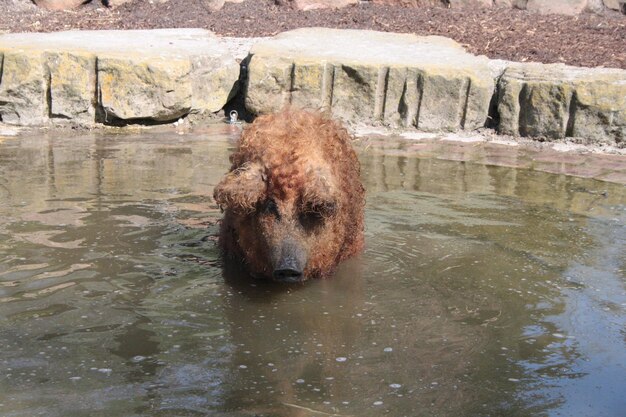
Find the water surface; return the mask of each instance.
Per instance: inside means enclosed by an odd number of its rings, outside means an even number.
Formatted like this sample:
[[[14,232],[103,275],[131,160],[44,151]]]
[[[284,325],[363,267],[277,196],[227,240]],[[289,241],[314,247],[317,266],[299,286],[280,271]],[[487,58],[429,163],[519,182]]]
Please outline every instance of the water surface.
[[[6,139],[0,143],[0,416],[479,416],[622,416],[626,407],[626,190],[622,185],[511,168],[411,156],[405,142],[359,145],[367,194],[367,248],[361,256],[342,265],[335,277],[292,288],[253,280],[235,266],[222,264],[215,243],[219,213],[211,198],[212,189],[228,167],[228,156],[238,132],[219,126],[195,135],[152,132],[133,135],[47,136]]]

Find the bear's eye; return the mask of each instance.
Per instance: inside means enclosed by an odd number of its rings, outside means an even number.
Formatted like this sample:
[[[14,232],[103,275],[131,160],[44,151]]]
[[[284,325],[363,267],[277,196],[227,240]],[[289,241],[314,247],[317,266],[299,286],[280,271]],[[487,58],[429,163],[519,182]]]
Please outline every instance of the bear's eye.
[[[261,208],[262,213],[268,215],[269,215],[273,216],[280,220],[280,213],[277,205],[274,199],[268,198],[270,199],[265,200]]]
[[[333,215],[336,211],[336,203],[328,201],[330,202],[319,202],[306,204],[299,216],[299,220],[302,226],[306,230],[311,230],[323,224],[325,220]]]
[[[324,217],[321,212],[313,211],[307,211],[299,214],[299,221],[304,230],[312,230],[322,225],[324,221]]]

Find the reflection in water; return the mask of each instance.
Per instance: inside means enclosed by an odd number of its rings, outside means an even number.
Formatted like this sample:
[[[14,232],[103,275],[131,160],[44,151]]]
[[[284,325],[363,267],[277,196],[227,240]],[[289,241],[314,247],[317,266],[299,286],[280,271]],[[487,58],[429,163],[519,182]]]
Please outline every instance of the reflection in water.
[[[249,279],[238,265],[222,265],[214,241],[219,213],[210,197],[213,186],[228,168],[229,132],[217,126],[199,136],[155,134],[133,137],[24,138],[0,143],[0,416],[161,416],[184,415],[257,416],[322,416],[592,415],[617,416],[626,408],[622,387],[626,386],[625,287],[626,194],[623,186],[511,168],[411,157],[401,141],[361,150],[364,179],[368,191],[366,252],[342,265],[334,278],[291,288]]]

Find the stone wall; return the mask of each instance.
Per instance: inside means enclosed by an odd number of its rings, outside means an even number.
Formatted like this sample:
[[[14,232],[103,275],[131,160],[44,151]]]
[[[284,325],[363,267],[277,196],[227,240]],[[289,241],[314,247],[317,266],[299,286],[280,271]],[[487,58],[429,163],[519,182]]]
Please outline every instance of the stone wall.
[[[556,138],[575,137],[584,138],[595,143],[626,145],[626,70],[600,68],[586,69],[556,64],[549,65],[512,63],[506,70],[500,80],[498,92],[499,130],[502,133],[522,136]]]
[[[258,113],[274,111],[288,104],[329,110],[337,117],[352,122],[381,123],[393,127],[414,127],[423,130],[444,130],[473,129],[484,125],[495,86],[488,59],[468,54],[455,42],[443,37],[418,38],[412,35],[401,35],[369,31],[315,30],[314,42],[310,42],[313,30],[306,29],[288,32],[253,47],[248,82],[247,107]]]
[[[257,44],[252,48],[248,71],[246,106],[255,113],[275,112],[286,105],[323,109],[346,121],[399,128],[416,128],[427,131],[470,130],[490,125],[502,133],[517,136],[550,138],[580,137],[594,143],[601,142],[624,147],[626,136],[626,71],[620,69],[580,68],[558,64],[514,63],[473,56],[452,40],[439,37],[422,37],[376,32],[314,28],[293,30]]]
[[[200,29],[164,30],[146,31],[77,31],[43,34],[29,33],[0,35],[0,120],[5,123],[20,125],[41,125],[50,122],[56,123],[69,122],[86,125],[97,123],[113,124],[163,122],[175,120],[190,113],[217,112],[235,93],[238,87],[239,65],[212,33]]]
[[[626,71],[619,69],[570,67],[560,64],[514,63],[468,54],[458,43],[446,38],[364,31],[313,28],[293,30],[254,44],[243,64],[246,87],[239,96],[254,115],[276,111],[287,105],[328,111],[335,117],[351,123],[436,132],[478,129],[489,125],[502,134],[550,139],[576,137],[590,142],[626,147]],[[239,89],[240,66],[222,40],[203,30],[178,30],[73,32],[0,35],[0,122],[32,127],[51,124],[112,125],[166,123],[194,113],[213,113],[223,108]]]

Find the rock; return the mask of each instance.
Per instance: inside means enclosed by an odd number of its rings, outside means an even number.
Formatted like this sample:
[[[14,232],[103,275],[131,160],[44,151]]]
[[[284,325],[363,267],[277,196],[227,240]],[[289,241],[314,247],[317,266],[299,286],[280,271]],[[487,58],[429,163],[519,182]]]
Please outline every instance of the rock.
[[[333,9],[345,7],[351,5],[358,4],[360,0],[288,0],[290,4],[298,10],[306,11],[310,10],[323,9],[333,8]]]
[[[442,0],[371,0],[372,4],[377,4],[397,6],[406,7],[417,7],[438,5],[442,5]]]
[[[225,4],[225,0],[202,0],[202,2],[205,6],[208,9],[212,11],[217,11],[221,9],[224,5]]]
[[[129,58],[103,55],[98,57],[98,79],[99,101],[104,113],[105,122],[111,122],[117,119],[128,121],[135,119],[143,120],[166,121],[175,120],[188,113],[191,109],[191,84],[189,77],[191,66],[189,59],[156,58],[146,59],[139,57]]]
[[[47,79],[46,60],[44,54],[40,51],[25,51],[21,52],[5,51],[2,55],[2,76],[0,80],[0,118],[4,123],[29,126],[43,124],[48,120],[48,113],[46,104],[47,86]]]
[[[493,0],[448,0],[450,7],[454,8],[461,7],[493,7]]]
[[[553,138],[578,137],[598,143],[606,143],[622,146],[626,137],[626,71],[617,69],[571,67],[560,64],[522,64],[517,63],[509,65],[499,82],[498,110],[500,118],[499,133],[522,136]]]
[[[599,14],[605,11],[605,7],[603,3],[603,0],[588,0],[585,10],[590,12]]]
[[[108,7],[115,8],[128,3],[132,2],[134,0],[103,0],[103,4],[107,6]],[[165,1],[161,1],[159,2],[163,2]]]
[[[27,0],[2,0],[5,4],[9,4],[10,2],[10,8],[14,10],[29,10],[36,9],[37,6],[31,1]]]
[[[83,52],[52,52],[46,54],[49,73],[49,117],[54,118],[61,118],[71,120],[80,124],[91,124],[95,122],[96,93],[96,57],[93,53]]]
[[[515,8],[525,10],[528,0],[494,0],[494,6],[502,7]]]
[[[626,14],[626,0],[603,0],[605,6],[610,9],[612,10],[621,11],[622,14]]]
[[[193,113],[202,113],[206,112],[213,113],[218,112],[229,101],[237,94],[239,87],[239,75],[240,69],[239,64],[235,62],[232,55],[225,53],[214,55],[199,54],[191,57],[191,72],[190,77],[192,94],[191,101],[191,108]]]
[[[43,124],[49,121],[56,122],[70,121],[81,124],[155,121],[164,122],[175,120],[188,113],[216,112],[222,108],[236,90],[239,76],[239,65],[216,37],[207,31],[199,29],[165,29],[148,31],[79,31],[42,34],[28,33],[0,35],[0,55],[5,55],[0,86],[0,116],[5,123],[20,124]]]
[[[96,59],[94,54],[84,53],[45,52],[41,50],[27,50],[16,52],[6,52],[2,68],[2,76],[0,86],[0,115],[5,123],[20,125],[42,125],[52,118],[69,119],[81,124],[93,123],[95,114],[95,97]]]
[[[50,10],[64,10],[77,8],[88,0],[34,0],[35,4],[40,7]]]
[[[510,0],[512,7],[518,9],[522,10],[526,10],[527,8],[527,6],[528,0]],[[509,0],[501,0],[503,3],[509,1]]]
[[[607,8],[618,11],[620,10],[620,4],[619,0],[603,0],[603,3]]]
[[[289,105],[330,110],[334,116],[350,121],[373,124],[380,123],[395,127],[417,127],[423,130],[444,130],[473,129],[484,125],[487,119],[489,104],[495,88],[487,58],[470,55],[457,43],[449,39],[433,36],[429,37],[368,31],[310,28],[285,32],[253,46],[249,66],[246,105],[253,113],[268,113]]]
[[[542,14],[556,14],[575,15],[580,13],[587,8],[588,0],[528,0],[526,9],[530,11],[538,12]]]

